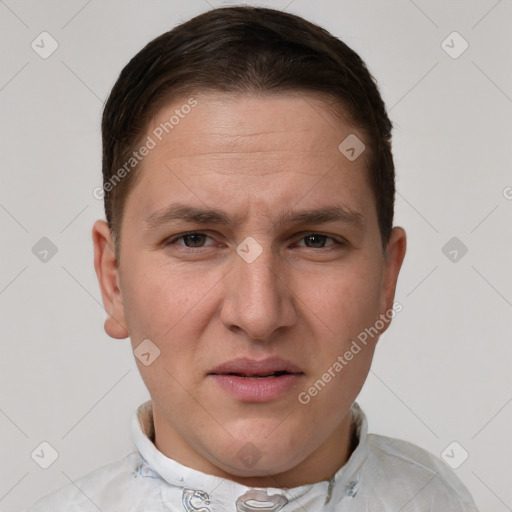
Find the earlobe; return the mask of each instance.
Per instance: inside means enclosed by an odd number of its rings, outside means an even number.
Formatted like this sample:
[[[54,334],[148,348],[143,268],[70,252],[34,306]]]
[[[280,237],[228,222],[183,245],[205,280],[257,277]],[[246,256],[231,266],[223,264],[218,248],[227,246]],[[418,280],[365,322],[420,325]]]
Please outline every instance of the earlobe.
[[[116,339],[123,339],[129,336],[125,321],[124,308],[121,292],[118,285],[118,280],[119,272],[112,240],[110,230],[107,223],[102,220],[98,220],[93,224],[92,234],[94,249],[94,265],[100,288],[103,303],[107,316],[104,325],[104,329],[109,336]]]

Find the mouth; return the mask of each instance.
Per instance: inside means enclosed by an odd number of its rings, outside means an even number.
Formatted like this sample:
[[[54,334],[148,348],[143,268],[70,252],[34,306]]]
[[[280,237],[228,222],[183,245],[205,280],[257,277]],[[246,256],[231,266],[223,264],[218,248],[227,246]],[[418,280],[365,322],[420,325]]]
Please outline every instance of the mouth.
[[[273,377],[279,377],[285,375],[294,375],[295,373],[290,372],[284,370],[280,371],[277,371],[269,373],[261,374],[248,374],[231,372],[227,373],[214,373],[211,375],[229,375],[249,379],[261,379]]]
[[[298,366],[291,362],[278,357],[274,357],[261,360],[256,360],[245,358],[241,358],[226,362],[216,367],[208,373],[211,375],[229,375],[244,378],[263,378],[280,377],[284,375],[305,374]]]
[[[260,361],[243,358],[227,362],[216,367],[208,374],[222,389],[235,399],[244,402],[269,402],[277,399],[289,393],[296,388],[304,373],[297,365],[280,358],[268,358]]]

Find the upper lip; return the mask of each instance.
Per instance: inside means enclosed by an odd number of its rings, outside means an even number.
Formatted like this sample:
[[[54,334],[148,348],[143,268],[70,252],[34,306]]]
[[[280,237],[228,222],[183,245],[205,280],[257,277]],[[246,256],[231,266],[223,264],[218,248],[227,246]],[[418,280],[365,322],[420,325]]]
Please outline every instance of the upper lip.
[[[260,360],[256,360],[248,358],[238,358],[221,364],[212,369],[208,374],[237,374],[250,376],[257,375],[269,375],[276,372],[297,373],[303,374],[301,369],[296,365],[286,360],[279,357],[272,357]]]

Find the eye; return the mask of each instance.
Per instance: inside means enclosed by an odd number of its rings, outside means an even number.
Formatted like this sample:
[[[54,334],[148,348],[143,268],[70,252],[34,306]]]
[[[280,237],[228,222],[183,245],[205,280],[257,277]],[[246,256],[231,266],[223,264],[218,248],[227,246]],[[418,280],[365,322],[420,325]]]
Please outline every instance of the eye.
[[[206,240],[209,239],[214,243],[208,245],[215,245],[213,239],[206,234],[201,232],[189,232],[175,237],[164,242],[164,246],[175,245],[191,249],[197,249],[207,247]],[[337,245],[341,247],[347,244],[346,243],[324,234],[318,233],[310,232],[302,235],[301,242],[304,241],[305,245],[298,244],[296,246],[317,249],[325,249]],[[330,239],[331,243],[325,245]]]
[[[319,233],[307,233],[300,239],[306,242],[306,247],[311,248],[319,248],[321,249],[326,247],[330,247],[334,245],[344,245],[344,243],[326,235]],[[331,240],[333,242],[326,246],[325,244],[327,240]]]
[[[189,248],[200,248],[204,246],[205,239],[210,238],[206,234],[198,232],[192,232],[190,233],[186,233],[165,242],[164,243],[165,246],[172,245],[178,245],[183,246]],[[175,243],[183,239],[183,244],[179,243]]]

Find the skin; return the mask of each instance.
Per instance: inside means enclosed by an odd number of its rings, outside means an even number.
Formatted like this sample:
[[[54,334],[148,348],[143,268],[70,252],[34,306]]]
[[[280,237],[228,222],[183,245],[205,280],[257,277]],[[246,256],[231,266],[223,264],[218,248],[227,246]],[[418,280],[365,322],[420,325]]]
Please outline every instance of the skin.
[[[191,468],[253,486],[290,487],[329,479],[347,460],[350,454],[351,407],[367,377],[378,336],[374,337],[306,406],[296,399],[327,371],[363,329],[374,325],[379,316],[392,308],[397,278],[406,250],[405,230],[395,226],[385,252],[382,248],[373,194],[367,183],[365,153],[351,163],[337,147],[351,133],[363,140],[359,132],[329,110],[326,103],[312,95],[277,94],[233,96],[211,93],[195,96],[199,104],[145,157],[137,171],[143,173],[128,197],[121,229],[120,262],[116,261],[112,238],[105,220],[97,220],[93,227],[94,262],[108,319],[104,322],[107,334],[118,339],[130,337],[133,349],[148,337],[160,349],[160,356],[148,367],[135,359],[152,399],[157,448],[167,456]],[[215,366],[240,356],[259,360],[276,355],[295,363],[304,373],[296,387],[277,399],[263,403],[247,403],[234,398],[207,375]],[[176,221],[148,230],[143,223],[148,216],[176,201],[203,208],[222,209],[237,221],[231,226]],[[341,205],[362,217],[362,224],[339,222],[292,225],[275,222],[282,211],[317,208],[330,205]],[[250,235],[263,249],[257,260],[249,264],[237,254],[236,247]],[[150,123],[146,136],[186,102],[186,97],[163,108]],[[261,458],[249,468],[236,454],[250,441]],[[193,230],[208,236],[177,238]],[[176,237],[174,244],[163,245]]]

